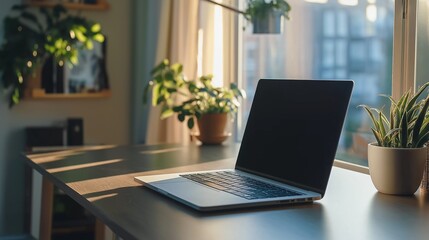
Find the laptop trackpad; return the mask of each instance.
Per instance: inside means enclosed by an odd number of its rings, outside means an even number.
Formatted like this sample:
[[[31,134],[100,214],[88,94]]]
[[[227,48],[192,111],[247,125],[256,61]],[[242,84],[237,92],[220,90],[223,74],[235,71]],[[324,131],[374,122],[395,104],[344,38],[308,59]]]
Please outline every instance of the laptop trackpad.
[[[151,182],[151,184],[157,188],[159,192],[173,197],[178,200],[183,202],[183,200],[192,204],[193,205],[201,207],[212,207],[222,205],[227,205],[232,204],[243,203],[246,199],[215,189],[199,184],[180,177],[156,182]]]

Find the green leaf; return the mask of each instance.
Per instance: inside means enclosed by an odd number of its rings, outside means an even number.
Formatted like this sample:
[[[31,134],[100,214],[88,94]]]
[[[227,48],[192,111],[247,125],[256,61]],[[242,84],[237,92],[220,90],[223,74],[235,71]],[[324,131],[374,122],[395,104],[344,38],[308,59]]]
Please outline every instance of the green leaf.
[[[192,117],[188,118],[188,120],[187,125],[189,129],[192,129],[194,126],[194,119],[195,118]]]
[[[94,46],[92,41],[90,40],[85,42],[85,47],[90,50],[92,50]]]
[[[429,97],[427,97],[424,103],[424,105],[420,112],[414,125],[413,134],[413,141],[411,142],[415,143],[419,140],[420,136],[420,131],[425,117],[429,106]]]
[[[85,42],[87,41],[87,37],[84,35],[82,31],[75,29],[74,31],[77,39],[79,39],[77,40],[81,42]]]
[[[374,137],[375,137],[377,142],[379,146],[383,146],[381,137],[379,135],[377,131],[375,131],[372,127],[371,130],[373,133]]]
[[[418,91],[410,101],[407,107],[407,110],[411,109],[411,107],[413,107],[418,98],[429,85],[429,81],[428,83],[426,83],[422,86],[420,87]]]
[[[161,113],[161,117],[159,118],[164,119],[165,119],[173,115],[174,114],[173,110],[167,107],[164,107]]]
[[[364,109],[367,113],[371,120],[374,126],[376,131],[380,130],[379,129],[378,123],[373,114],[371,111],[371,109],[366,105],[360,105],[357,107],[361,107],[364,108]]]
[[[36,23],[37,21],[38,23],[38,20],[36,16],[28,12],[25,11],[21,13],[21,17],[28,20],[28,21]]]
[[[159,97],[160,89],[161,86],[157,84],[156,83],[153,87],[152,92],[152,106],[156,106],[157,105],[157,101]]]
[[[99,34],[94,35],[93,38],[95,41],[100,42],[100,43],[105,41],[105,39],[104,35],[99,33]]]
[[[419,140],[414,146],[414,147],[418,148],[423,147],[424,144],[428,142],[429,138],[429,132],[426,132],[425,134],[421,136]]]
[[[178,119],[181,123],[182,122],[185,120],[185,114],[181,113],[182,114],[178,114]]]
[[[101,30],[101,25],[99,23],[95,23],[95,24],[91,26],[91,31],[94,33],[100,32]]]
[[[400,141],[400,144],[402,148],[406,148],[408,143],[408,127],[407,114],[404,113],[402,116],[401,123]]]

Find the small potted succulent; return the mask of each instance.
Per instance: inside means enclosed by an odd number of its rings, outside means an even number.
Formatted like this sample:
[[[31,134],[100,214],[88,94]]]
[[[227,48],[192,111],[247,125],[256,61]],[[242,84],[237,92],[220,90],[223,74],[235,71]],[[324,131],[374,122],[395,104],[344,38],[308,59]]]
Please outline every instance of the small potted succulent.
[[[378,191],[388,194],[403,195],[407,195],[414,194],[422,180],[425,163],[427,159],[427,149],[426,144],[429,139],[429,116],[428,112],[429,104],[429,95],[420,100],[421,95],[429,85],[427,82],[418,90],[416,94],[406,93],[396,102],[392,97],[387,96],[391,103],[388,117],[379,109],[371,108],[365,105],[361,105],[367,112],[372,122],[373,126],[372,131],[377,142],[368,144],[368,159],[370,175],[373,182]]]
[[[6,90],[9,100],[10,107],[18,103],[23,97],[25,88],[40,87],[41,69],[44,64],[50,57],[55,64],[61,66],[68,63],[72,65],[78,63],[78,53],[79,49],[92,49],[93,45],[93,41],[104,42],[104,37],[102,33],[100,24],[87,20],[84,18],[67,14],[67,10],[62,5],[57,5],[51,9],[42,7],[40,8],[31,8],[26,5],[14,5],[11,12],[4,20],[4,31],[3,42],[0,48],[0,69],[3,86]],[[30,83],[32,78],[37,83]]]
[[[289,20],[289,11],[291,10],[291,6],[287,2],[286,0],[248,0],[248,6],[244,13],[245,18],[251,22],[253,26],[253,33],[281,33],[282,29],[282,16]]]
[[[196,120],[200,132],[195,136],[205,144],[220,144],[229,136],[225,131],[227,120],[227,115],[235,113],[240,105],[238,99],[245,96],[244,90],[238,88],[235,84],[231,83],[230,88],[220,87],[216,87],[212,85],[212,75],[201,76],[198,80],[187,80],[182,73],[183,69],[182,65],[178,63],[170,64],[168,60],[164,60],[151,71],[153,80],[149,82],[145,88],[144,95],[144,100],[148,101],[150,91],[152,94],[152,106],[161,106],[161,120],[177,114],[178,120],[182,122],[186,121],[189,129],[193,129]],[[178,99],[184,99],[179,103],[174,101]]]

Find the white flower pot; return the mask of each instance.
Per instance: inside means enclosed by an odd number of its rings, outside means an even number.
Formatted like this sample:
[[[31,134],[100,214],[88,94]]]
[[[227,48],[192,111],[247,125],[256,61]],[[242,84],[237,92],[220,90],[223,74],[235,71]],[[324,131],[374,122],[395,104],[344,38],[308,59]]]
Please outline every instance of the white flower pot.
[[[378,191],[385,194],[404,195],[410,195],[415,193],[419,186],[422,180],[425,162],[427,157],[427,147],[419,148],[394,148],[380,147],[375,143],[368,144],[368,156],[369,170],[372,181]]]

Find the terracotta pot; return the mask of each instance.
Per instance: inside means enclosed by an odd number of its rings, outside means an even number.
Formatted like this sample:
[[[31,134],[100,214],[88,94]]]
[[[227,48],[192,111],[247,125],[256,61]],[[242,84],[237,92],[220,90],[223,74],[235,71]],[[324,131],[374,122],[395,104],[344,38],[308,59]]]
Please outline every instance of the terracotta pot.
[[[36,68],[32,73],[24,77],[25,89],[25,91],[24,92],[26,97],[28,97],[32,96],[32,93],[34,89],[41,89],[42,87],[42,72],[43,66],[42,64]]]
[[[427,156],[427,147],[419,148],[392,148],[380,147],[375,143],[368,144],[368,159],[370,175],[373,183],[379,192],[387,194],[400,195],[410,195],[415,193],[421,183],[425,164]]]
[[[229,134],[225,132],[228,117],[226,113],[215,113],[213,114],[206,114],[202,115],[198,120],[197,118],[197,123],[199,130],[199,134],[195,136],[204,144],[221,144],[225,140],[226,140]]]

